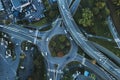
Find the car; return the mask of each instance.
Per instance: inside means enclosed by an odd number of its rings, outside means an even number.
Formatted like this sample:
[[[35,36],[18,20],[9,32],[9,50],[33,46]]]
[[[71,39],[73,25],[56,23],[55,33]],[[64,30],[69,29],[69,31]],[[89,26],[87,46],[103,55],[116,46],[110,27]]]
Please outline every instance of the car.
[[[84,76],[88,77],[90,73],[88,71],[84,71]]]
[[[49,41],[49,38],[47,38],[46,41]]]
[[[6,54],[5,52],[6,56],[5,57],[7,58],[11,57],[11,50],[6,50]]]
[[[2,38],[0,38],[0,42],[4,42],[4,39]]]
[[[30,18],[34,17],[32,16],[28,17]]]
[[[16,45],[19,45],[17,42]]]
[[[8,41],[5,41],[5,44],[8,45]]]
[[[70,58],[69,55],[66,59],[67,60],[71,59]]]
[[[28,40],[27,41],[27,42],[32,43],[32,41]]]
[[[34,31],[30,30],[28,31],[31,33]]]
[[[2,43],[1,41],[1,45],[4,45],[3,41]]]
[[[70,40],[73,40],[72,37],[69,37]]]
[[[3,27],[1,24],[0,27]]]
[[[67,31],[65,30],[64,31],[67,35]]]
[[[25,50],[28,50],[28,47],[26,45]]]
[[[31,50],[34,50],[34,47],[31,47]]]
[[[12,40],[14,37],[11,37]]]
[[[37,39],[41,40],[42,38],[38,36],[37,35]]]
[[[10,44],[13,42],[9,41],[9,45]]]
[[[44,56],[44,54],[45,53],[41,52],[42,56]]]
[[[47,56],[47,52],[45,52],[46,57]]]
[[[6,52],[9,54],[11,54],[11,50],[7,49]]]
[[[7,48],[6,44],[5,47],[6,48]]]
[[[5,58],[9,58],[10,57],[6,55]]]
[[[4,33],[4,37],[7,37],[6,33],[5,35]]]
[[[33,10],[37,10],[35,5],[32,4],[33,7],[35,9]]]
[[[43,2],[40,0],[36,0],[41,3]]]
[[[20,69],[25,69],[25,67],[24,66],[20,66]]]
[[[62,5],[62,8],[65,9],[65,7],[66,6]]]

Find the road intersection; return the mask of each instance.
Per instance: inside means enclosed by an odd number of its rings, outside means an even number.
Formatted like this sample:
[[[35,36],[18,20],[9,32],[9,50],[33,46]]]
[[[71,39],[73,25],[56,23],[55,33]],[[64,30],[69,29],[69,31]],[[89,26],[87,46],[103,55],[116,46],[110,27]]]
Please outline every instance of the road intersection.
[[[0,79],[5,80],[6,80],[6,77],[9,80],[15,80],[17,68],[19,63],[19,58],[22,50],[21,49],[21,44],[23,41],[27,41],[36,45],[37,45],[39,50],[45,59],[46,61],[46,66],[48,78],[48,80],[60,80],[61,76],[63,72],[62,71],[63,69],[69,62],[76,61],[80,62],[82,65],[88,68],[92,71],[103,80],[113,80],[109,75],[115,76],[116,80],[119,80],[120,71],[120,67],[118,66],[109,59],[103,53],[109,53],[104,48],[100,47],[93,43],[87,40],[87,38],[82,34],[81,30],[78,30],[78,28],[72,17],[72,15],[74,15],[80,2],[80,0],[75,0],[73,4],[69,10],[68,4],[68,2],[62,0],[58,0],[58,4],[59,8],[62,18],[57,18],[54,22],[55,26],[51,24],[52,28],[50,30],[42,32],[39,32],[39,28],[35,30],[30,30],[26,28],[19,27],[18,25],[9,25],[11,26],[0,25],[0,31],[4,32],[10,35],[14,45],[16,46],[15,48],[16,58],[14,61],[8,60],[4,57],[6,56],[2,54],[6,53],[2,45],[0,46],[2,53],[1,55],[0,53],[0,59],[4,62],[0,62],[0,64],[3,66],[0,66]],[[61,58],[56,57],[52,57],[48,46],[50,41],[52,37],[59,34],[66,35],[70,40],[71,45],[71,49],[68,54]],[[95,59],[100,66],[93,64],[87,59],[77,54],[78,49],[78,45],[79,46],[91,57]],[[116,57],[110,57],[119,63],[120,60],[114,55]],[[58,68],[56,70],[54,66],[56,63],[58,66]],[[8,68],[6,70],[2,68],[7,65]],[[101,49],[104,52],[102,53],[100,52]],[[60,26],[63,24],[63,21],[65,25]],[[36,38],[38,37],[42,38],[40,39]],[[2,73],[3,70],[7,72],[3,72]],[[46,27],[45,25],[43,28]],[[72,0],[69,3],[70,4]],[[7,77],[5,76],[6,74],[7,76]],[[4,77],[3,74],[3,73],[4,73]],[[30,53],[29,51],[28,53]],[[112,52],[111,54],[113,54]],[[10,71],[8,72],[6,71]],[[109,52],[110,54],[110,51]],[[105,70],[107,71],[104,71]]]

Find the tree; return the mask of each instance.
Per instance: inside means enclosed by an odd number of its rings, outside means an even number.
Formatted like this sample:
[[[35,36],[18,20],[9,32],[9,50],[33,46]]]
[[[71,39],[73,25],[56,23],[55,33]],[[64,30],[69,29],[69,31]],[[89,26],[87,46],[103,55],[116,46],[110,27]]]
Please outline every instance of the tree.
[[[99,1],[95,4],[96,6],[96,7],[100,8],[98,9],[103,9],[105,6],[105,2],[101,1]]]
[[[112,0],[112,1],[115,6],[115,12],[117,16],[120,16],[120,0]]]
[[[120,16],[120,10],[116,10],[115,13],[118,15],[116,16]]]
[[[117,7],[120,7],[120,0],[112,0],[114,5]]]
[[[94,25],[93,20],[93,15],[92,11],[88,8],[84,8],[83,10],[82,8],[82,17],[79,21],[79,23],[83,25],[85,27],[89,26],[93,26]]]
[[[102,19],[105,20],[106,20],[106,17],[110,15],[110,13],[109,9],[105,7],[103,10],[101,10]]]
[[[66,36],[63,36],[63,35],[59,37],[59,41],[62,42],[64,42],[66,40]]]
[[[94,15],[98,15],[100,11],[97,7],[94,7],[92,11],[93,11]]]
[[[104,22],[105,19],[106,21],[106,18],[110,13],[109,9],[106,7],[105,2],[101,1],[97,1],[95,4],[94,8],[92,10],[95,16],[99,18],[100,20]]]
[[[105,8],[105,10],[106,16],[110,15],[110,10],[107,8]]]

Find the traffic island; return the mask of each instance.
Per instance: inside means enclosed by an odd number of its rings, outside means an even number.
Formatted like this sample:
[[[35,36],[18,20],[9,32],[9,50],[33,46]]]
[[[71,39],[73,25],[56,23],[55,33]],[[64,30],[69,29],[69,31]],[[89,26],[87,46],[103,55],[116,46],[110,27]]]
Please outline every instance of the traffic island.
[[[49,47],[51,54],[52,57],[62,57],[68,53],[69,53],[71,46],[69,39],[64,35],[57,35],[55,36],[50,40]]]

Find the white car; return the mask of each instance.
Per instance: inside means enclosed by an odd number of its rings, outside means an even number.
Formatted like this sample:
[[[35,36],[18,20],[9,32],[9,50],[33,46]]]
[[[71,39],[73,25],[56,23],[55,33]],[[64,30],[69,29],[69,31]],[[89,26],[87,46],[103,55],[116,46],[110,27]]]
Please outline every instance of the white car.
[[[17,42],[16,45],[19,45]]]
[[[28,31],[31,33],[34,31],[30,30]]]
[[[46,41],[49,41],[49,38],[47,38]]]
[[[4,57],[8,58],[11,57],[11,51],[10,50],[6,50],[6,54],[5,52],[6,56]]]
[[[6,33],[4,36],[5,37],[7,37]]]
[[[34,17],[32,16],[28,17],[30,18]]]
[[[4,45],[3,41],[2,43],[1,41],[1,45]]]
[[[13,42],[9,41],[9,45],[10,44]]]
[[[20,66],[20,69],[24,69],[25,67],[24,66]]]
[[[27,42],[32,43],[32,41],[28,40],[27,41]]]
[[[73,41],[72,37],[69,37],[71,41],[72,39]]]
[[[5,41],[5,44],[8,45],[8,41]]]
[[[46,57],[47,56],[47,52],[45,52]]]
[[[7,48],[6,44],[5,47],[6,48]]]
[[[9,58],[10,57],[6,55],[5,58]]]
[[[28,50],[28,47],[26,45],[25,50]]]
[[[44,54],[45,53],[41,52],[42,56],[44,56]]]
[[[67,35],[67,31],[65,30],[64,31]]]

